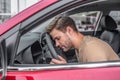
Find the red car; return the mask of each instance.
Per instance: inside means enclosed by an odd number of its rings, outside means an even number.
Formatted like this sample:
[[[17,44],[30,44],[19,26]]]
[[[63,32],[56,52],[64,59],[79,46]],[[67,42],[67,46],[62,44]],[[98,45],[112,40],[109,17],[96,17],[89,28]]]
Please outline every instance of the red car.
[[[54,47],[53,42],[50,37],[46,32],[45,34],[45,29],[49,23],[55,16],[60,15],[60,14],[69,16],[74,19],[75,22],[79,31],[86,35],[89,35],[97,37],[109,43],[118,55],[119,57],[120,49],[120,33],[119,35],[120,29],[119,23],[120,19],[120,0],[42,0],[37,3],[26,9],[8,20],[7,21],[0,25],[0,62],[1,60],[0,67],[0,76],[1,80],[120,80],[120,61],[112,61],[92,62],[84,63],[80,62],[78,63],[74,50],[71,50],[65,53],[60,50],[61,49]],[[57,53],[61,53],[58,55],[62,55],[66,59],[68,63],[66,64],[49,64],[50,58],[57,58]],[[91,24],[92,28],[88,26],[86,26]],[[82,24],[78,22],[83,22]],[[86,18],[89,17],[91,18]]]

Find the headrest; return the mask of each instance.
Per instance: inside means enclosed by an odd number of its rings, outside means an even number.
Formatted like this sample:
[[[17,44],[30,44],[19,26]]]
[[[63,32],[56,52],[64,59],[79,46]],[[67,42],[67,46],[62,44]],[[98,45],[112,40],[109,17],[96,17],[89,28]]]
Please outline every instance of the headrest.
[[[108,15],[104,16],[103,16],[100,23],[102,27],[103,28],[107,30],[115,30],[117,27],[117,25],[114,19]]]

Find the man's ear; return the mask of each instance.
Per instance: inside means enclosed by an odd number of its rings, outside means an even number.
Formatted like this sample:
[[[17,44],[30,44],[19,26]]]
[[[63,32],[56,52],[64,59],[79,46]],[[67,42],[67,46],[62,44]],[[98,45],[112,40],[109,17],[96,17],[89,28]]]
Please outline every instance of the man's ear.
[[[71,37],[75,34],[74,33],[73,29],[69,26],[67,27],[66,28],[66,34],[70,37],[68,38],[73,38]]]
[[[69,34],[73,33],[73,29],[69,26],[66,27],[66,32],[70,33]]]

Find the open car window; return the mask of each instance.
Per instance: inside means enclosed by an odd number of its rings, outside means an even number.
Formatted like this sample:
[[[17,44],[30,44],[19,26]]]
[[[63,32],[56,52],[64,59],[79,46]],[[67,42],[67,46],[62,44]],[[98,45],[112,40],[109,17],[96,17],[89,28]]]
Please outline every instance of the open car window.
[[[45,54],[48,53],[49,53],[49,51],[45,51],[45,50],[49,50],[48,48],[44,47],[43,48],[40,46],[45,45],[47,45],[46,42],[42,41],[42,43],[40,43],[40,40],[42,40],[41,34],[45,32],[46,26],[47,28],[49,24],[54,18],[53,16],[52,18],[44,22],[43,23],[33,27],[35,27],[35,28],[29,31],[28,32],[21,36],[20,41],[17,52],[15,59],[15,64],[31,64],[38,63],[38,59],[39,60],[39,64],[43,64],[47,62],[43,62],[46,60],[45,57],[45,56],[49,58],[49,54]],[[94,30],[95,30],[98,18],[100,14],[100,12],[98,11],[90,11],[86,12],[80,12],[70,13],[72,12],[64,13],[65,14],[69,14],[66,16],[69,16],[75,21],[77,29],[81,32],[85,34],[93,35]],[[54,49],[61,55],[70,63],[74,63],[74,62],[76,63],[77,62],[77,58],[75,54],[76,54],[74,49],[67,52],[63,52],[63,51],[55,47],[54,42],[53,40]],[[48,61],[50,60],[48,59],[47,59]]]
[[[40,54],[43,53],[47,53],[47,51],[44,51],[48,49],[49,52],[49,49],[45,46],[44,48],[46,49],[42,49],[41,46],[44,45],[42,44],[47,45],[44,41],[40,43],[40,40],[42,40],[41,34],[45,32],[46,27],[48,27],[49,23],[53,20],[55,16],[58,16],[56,15],[51,16],[53,17],[47,18],[45,19],[40,22],[36,20],[34,20],[36,21],[27,25],[28,29],[29,27],[29,26],[32,28],[27,30],[27,27],[24,32],[26,32],[20,36],[20,40],[18,48],[15,59],[15,63],[18,64],[33,64],[37,62],[33,62],[38,60],[34,60],[33,55],[37,55],[38,56],[34,59],[41,58],[43,59],[39,59],[42,65],[45,62],[41,62],[45,60],[46,59],[42,57],[46,54]],[[99,24],[101,17],[109,13],[109,10],[108,12],[106,11],[108,13],[104,13],[101,9],[98,9],[92,10],[92,8],[94,8],[95,5],[94,5],[91,7],[90,5],[91,9],[91,10],[87,9],[89,10],[82,10],[79,8],[74,9],[61,13],[62,15],[66,15],[71,17],[75,21],[77,29],[82,33],[86,35],[96,36],[96,37],[100,38],[100,36],[103,31],[99,25]],[[75,52],[73,49],[73,52],[71,51],[67,53],[63,53],[65,58],[66,58],[68,62],[72,63],[73,62],[77,62],[76,55],[75,56]],[[59,50],[55,50],[58,51],[59,53]],[[50,60],[49,58],[48,61]],[[59,13],[58,15],[60,15]],[[34,53],[36,54],[33,54]],[[47,57],[48,59],[48,56]]]

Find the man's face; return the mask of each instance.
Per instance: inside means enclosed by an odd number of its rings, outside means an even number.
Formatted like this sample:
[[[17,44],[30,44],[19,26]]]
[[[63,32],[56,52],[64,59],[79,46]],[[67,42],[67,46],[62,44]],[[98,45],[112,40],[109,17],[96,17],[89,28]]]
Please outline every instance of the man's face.
[[[62,51],[67,51],[72,48],[72,43],[70,38],[67,34],[67,32],[65,32],[65,33],[59,30],[55,29],[53,29],[50,33],[50,34],[55,42],[56,46],[61,48],[62,49],[64,50]]]

